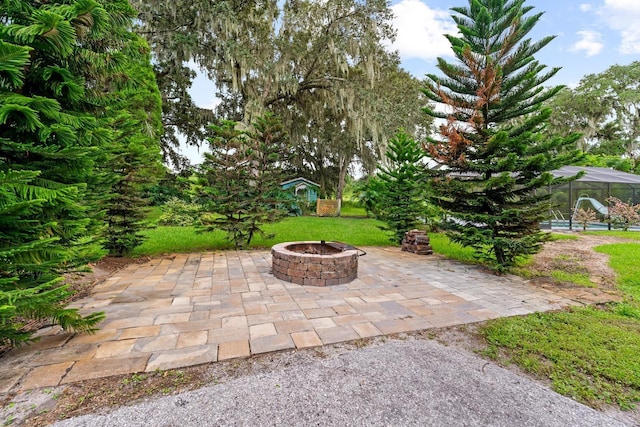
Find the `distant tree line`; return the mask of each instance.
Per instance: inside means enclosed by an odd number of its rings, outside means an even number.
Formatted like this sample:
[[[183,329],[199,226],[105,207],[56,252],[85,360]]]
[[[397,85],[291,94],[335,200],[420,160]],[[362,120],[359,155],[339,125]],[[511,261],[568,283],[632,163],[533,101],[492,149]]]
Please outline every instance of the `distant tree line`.
[[[555,111],[550,119],[547,133],[550,137],[566,135],[573,132],[578,132],[582,135],[576,142],[578,148],[587,154],[582,164],[590,166],[610,167],[627,172],[640,173],[640,62],[636,61],[626,65],[613,65],[602,73],[588,75],[582,78],[575,88],[565,88],[546,104]]]

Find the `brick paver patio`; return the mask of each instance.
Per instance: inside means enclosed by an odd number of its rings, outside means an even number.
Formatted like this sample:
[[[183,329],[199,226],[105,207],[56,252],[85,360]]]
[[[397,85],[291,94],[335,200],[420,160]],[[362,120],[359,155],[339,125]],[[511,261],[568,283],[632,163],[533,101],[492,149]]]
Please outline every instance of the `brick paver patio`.
[[[129,266],[95,287],[92,296],[74,303],[85,312],[104,310],[107,317],[95,335],[65,333],[56,327],[43,332],[39,341],[4,356],[0,370],[0,392],[46,387],[111,375],[176,368],[280,350],[311,347],[375,336],[476,322],[494,318],[555,309],[578,303],[547,290],[531,287],[516,276],[500,277],[488,274],[473,266],[464,265],[435,256],[423,256],[402,252],[396,248],[364,248],[369,253],[359,259],[359,277],[349,284],[326,287],[301,286],[276,279],[270,272],[271,258],[268,251],[227,252],[185,254],[156,258],[144,264]]]

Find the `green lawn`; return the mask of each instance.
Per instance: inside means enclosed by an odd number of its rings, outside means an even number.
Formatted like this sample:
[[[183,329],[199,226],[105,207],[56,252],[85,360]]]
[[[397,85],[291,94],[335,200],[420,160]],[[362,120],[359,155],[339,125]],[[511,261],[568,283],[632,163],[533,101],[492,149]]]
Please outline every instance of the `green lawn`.
[[[574,234],[558,233],[551,233],[551,240],[577,240],[579,237]]]
[[[257,235],[251,245],[252,248],[268,248],[277,243],[292,241],[315,240],[340,241],[356,246],[379,246],[390,245],[389,234],[378,228],[383,224],[373,219],[363,218],[303,217],[290,217],[278,223],[265,226],[264,229],[267,234],[276,234],[273,239],[265,239]],[[229,249],[233,248],[233,244],[227,241],[225,233],[220,231],[204,233],[198,233],[194,227],[179,227],[159,226],[144,233],[149,238],[140,246],[134,250],[133,256],[152,255],[177,252],[195,252],[213,250]]]
[[[640,244],[636,243],[622,243],[618,244],[604,245],[595,248],[596,251],[610,255],[610,265],[616,272],[618,276],[618,285],[625,293],[628,298],[636,303],[640,306]]]
[[[383,223],[371,218],[301,216],[285,218],[282,222],[265,226],[264,229],[267,234],[275,234],[275,238],[265,239],[259,235],[255,237],[250,247],[262,249],[270,247],[277,243],[291,241],[318,240],[337,241],[343,242],[356,246],[387,246],[393,244],[389,239],[390,234],[380,229]],[[193,227],[159,226],[144,233],[148,238],[143,244],[134,250],[133,256],[154,255],[165,253],[211,251],[233,249],[233,244],[227,241],[225,233],[221,231],[205,233],[200,233]],[[452,242],[442,233],[428,233],[435,252],[463,262],[478,263],[473,256],[473,250]]]
[[[162,206],[153,206],[151,207],[150,207],[148,212],[146,216],[146,220],[150,223],[153,224],[157,223],[157,222],[161,216],[162,216],[163,212]]]
[[[344,201],[341,207],[341,217],[367,217],[367,213],[365,209],[354,203],[349,201]]]
[[[449,258],[463,262],[474,263],[478,263],[478,261],[473,255],[474,252],[472,248],[464,247],[456,243],[450,241],[450,239],[443,233],[428,233],[430,239],[430,243],[435,253],[443,255]]]
[[[616,237],[629,239],[634,240],[640,240],[640,232],[636,231],[627,231],[617,230],[615,231],[600,231],[584,232],[583,234],[591,235],[606,236]]]
[[[600,407],[604,404],[617,404],[623,409],[633,408],[640,400],[640,262],[640,244],[630,243],[599,246],[596,250],[610,255],[610,263],[618,275],[620,289],[624,292],[625,302],[618,304],[612,304],[605,308],[590,307],[573,309],[554,313],[541,313],[520,317],[501,319],[489,322],[481,330],[489,345],[484,353],[506,364],[514,363],[531,373],[551,380],[553,390],[595,407]]]
[[[289,241],[317,240],[340,241],[356,246],[383,246],[393,244],[389,239],[390,234],[380,229],[383,223],[371,218],[367,218],[365,210],[352,202],[345,202],[342,211],[342,217],[320,217],[312,216],[290,217],[277,224],[266,225],[264,229],[267,234],[276,234],[273,239],[265,239],[257,235],[251,245],[252,248],[267,248],[277,243]],[[198,233],[194,227],[159,226],[143,233],[149,238],[133,252],[133,256],[155,255],[165,253],[192,252],[233,249],[233,244],[227,241],[225,233],[218,231],[207,233]],[[473,257],[473,250],[452,242],[442,233],[429,233],[432,245],[435,252],[463,262],[475,263],[479,262]],[[151,211],[148,219],[152,222],[158,219],[162,213],[161,208],[155,207]],[[553,233],[553,239],[577,239],[573,235]]]
[[[450,239],[443,233],[429,233],[430,239],[434,252],[441,254],[449,258],[468,263],[477,263],[481,262],[474,257],[474,250],[468,247],[464,247],[459,244],[450,241]],[[573,240],[578,238],[577,236],[566,234],[552,233],[552,240]],[[524,265],[528,264],[526,259],[517,263],[520,265]]]

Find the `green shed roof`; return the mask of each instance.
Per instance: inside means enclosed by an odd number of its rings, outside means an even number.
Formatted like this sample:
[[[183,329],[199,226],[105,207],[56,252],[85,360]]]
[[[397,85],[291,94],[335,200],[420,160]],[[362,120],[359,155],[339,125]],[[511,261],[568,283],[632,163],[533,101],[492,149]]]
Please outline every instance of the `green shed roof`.
[[[304,183],[311,186],[320,187],[320,185],[314,182],[302,177],[297,177],[299,178],[296,178],[281,182],[279,186],[285,187],[294,185],[300,183]]]

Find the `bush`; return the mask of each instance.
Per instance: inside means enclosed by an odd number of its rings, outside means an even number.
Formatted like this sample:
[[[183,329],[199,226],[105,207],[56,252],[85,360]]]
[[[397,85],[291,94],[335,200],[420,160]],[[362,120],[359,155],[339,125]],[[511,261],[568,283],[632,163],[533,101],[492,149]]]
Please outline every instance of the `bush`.
[[[163,205],[163,212],[158,221],[158,225],[173,226],[187,226],[200,225],[201,223],[200,217],[201,213],[201,207],[194,203],[187,202],[178,198],[173,197]]]
[[[581,208],[577,211],[575,218],[576,222],[582,226],[584,232],[588,228],[589,223],[598,221],[597,220],[596,212],[589,208],[585,209]]]
[[[627,232],[630,226],[640,224],[640,204],[636,205],[627,204],[614,197],[610,197],[605,200],[609,203],[609,217],[614,228],[620,228]]]
[[[315,200],[314,202],[309,201],[306,197],[302,196],[298,196],[297,198],[297,202],[296,203],[300,210],[302,215],[306,216],[315,214],[316,210],[316,204]]]

